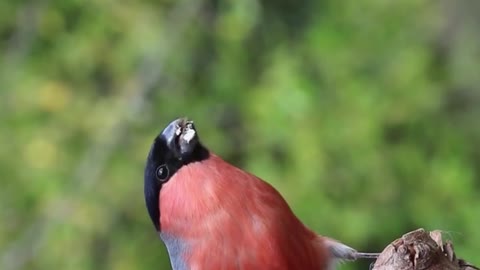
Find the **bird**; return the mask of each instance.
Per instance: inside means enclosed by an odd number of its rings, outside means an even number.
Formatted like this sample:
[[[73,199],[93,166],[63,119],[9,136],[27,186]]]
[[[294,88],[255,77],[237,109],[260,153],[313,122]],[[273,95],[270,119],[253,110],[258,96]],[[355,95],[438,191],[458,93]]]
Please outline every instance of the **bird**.
[[[165,245],[173,270],[194,270],[211,269],[234,270],[251,270],[255,269],[274,270],[300,269],[305,270],[333,270],[338,261],[376,258],[379,254],[360,252],[334,239],[320,235],[307,228],[294,213],[280,193],[271,185],[258,177],[231,164],[206,148],[200,140],[194,122],[186,118],[178,118],[170,123],[154,140],[147,157],[144,173],[144,192],[147,211],[160,238]]]

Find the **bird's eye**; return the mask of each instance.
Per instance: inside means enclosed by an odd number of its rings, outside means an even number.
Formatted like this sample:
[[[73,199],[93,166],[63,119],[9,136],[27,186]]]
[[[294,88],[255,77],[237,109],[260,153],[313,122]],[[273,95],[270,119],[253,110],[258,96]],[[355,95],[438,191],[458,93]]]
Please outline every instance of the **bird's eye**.
[[[156,170],[156,176],[158,180],[162,182],[166,181],[169,175],[169,171],[168,167],[164,164],[159,166],[158,166]]]

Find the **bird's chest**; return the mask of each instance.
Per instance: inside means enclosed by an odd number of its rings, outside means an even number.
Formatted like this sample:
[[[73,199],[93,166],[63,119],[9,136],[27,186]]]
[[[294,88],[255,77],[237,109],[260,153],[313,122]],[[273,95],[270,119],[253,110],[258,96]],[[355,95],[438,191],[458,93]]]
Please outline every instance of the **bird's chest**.
[[[186,240],[180,237],[175,237],[166,233],[159,233],[167,248],[173,270],[200,269],[250,270],[251,269],[275,269],[279,270],[288,269],[288,265],[279,254],[276,255],[269,251],[268,243],[263,243],[264,247],[261,248],[253,242],[247,243],[240,241],[233,243],[236,241],[230,241],[229,236],[224,235],[220,238],[210,235],[205,235],[202,237]]]
[[[203,194],[198,194],[186,201],[176,198],[172,198],[166,195],[163,199],[170,204],[161,205],[160,211],[161,231],[160,235],[168,250],[173,270],[194,269],[259,269],[257,264],[263,266],[269,263],[276,264],[281,262],[273,260],[269,262],[268,258],[277,252],[277,237],[271,235],[271,231],[259,214],[252,213],[240,200],[224,200],[212,195],[212,189]],[[281,269],[275,267],[269,269]]]
[[[202,179],[196,179],[188,182],[183,179],[175,179],[163,186],[159,196],[160,230],[171,235],[179,235],[189,238],[196,238],[198,233],[206,234],[207,232],[215,229],[215,225],[220,226],[232,221],[232,215],[237,211],[244,211],[239,203],[238,199],[228,194],[223,194],[218,185],[208,178]],[[237,207],[231,207],[233,203]]]
[[[318,256],[312,247],[311,240],[312,236],[291,213],[283,200],[269,189],[265,191],[253,186],[246,186],[246,182],[238,181],[228,182],[224,179],[214,180],[200,177],[194,178],[171,179],[162,189],[159,202],[160,214],[160,235],[168,250],[173,270],[196,269],[241,269],[245,270],[254,269],[298,269],[325,270],[325,255]]]
[[[323,270],[327,269],[325,263],[317,260],[322,257],[312,259],[310,250],[304,246],[288,245],[283,245],[275,240],[274,236],[256,238],[248,234],[239,235],[231,234],[223,234],[220,238],[212,234],[186,240],[180,237],[174,237],[165,233],[161,233],[161,237],[167,248],[173,270],[200,269],[248,270],[264,269],[271,270],[303,269],[310,270]]]

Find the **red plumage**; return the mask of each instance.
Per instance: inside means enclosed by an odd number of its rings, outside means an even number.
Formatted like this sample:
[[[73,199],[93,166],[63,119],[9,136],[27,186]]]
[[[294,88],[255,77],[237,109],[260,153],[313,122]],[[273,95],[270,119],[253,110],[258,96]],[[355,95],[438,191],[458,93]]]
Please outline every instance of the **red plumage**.
[[[283,198],[272,186],[255,176],[236,168],[212,153],[208,159],[183,166],[161,189],[159,199],[161,231],[174,236],[182,237],[191,247],[191,252],[185,258],[191,269],[325,269],[331,263],[329,253],[322,237],[318,236],[303,225],[293,213]]]

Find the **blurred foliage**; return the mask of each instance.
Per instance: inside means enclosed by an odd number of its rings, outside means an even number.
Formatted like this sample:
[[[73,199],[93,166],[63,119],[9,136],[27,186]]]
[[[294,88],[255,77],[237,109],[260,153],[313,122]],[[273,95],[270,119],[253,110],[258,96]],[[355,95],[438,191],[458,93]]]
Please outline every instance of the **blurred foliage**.
[[[318,232],[338,239],[361,250],[378,251],[404,232],[420,227],[445,230],[455,243],[458,254],[478,265],[480,245],[480,124],[480,33],[480,2],[471,0],[445,1],[334,1],[253,0],[233,1],[101,1],[57,0],[21,1],[0,1],[0,139],[4,142],[0,150],[0,172],[3,178],[0,193],[0,269],[169,269],[168,259],[144,208],[143,193],[143,166],[151,141],[168,122],[177,116],[188,116],[196,121],[201,137],[210,148],[231,162],[262,177],[279,189],[303,221]],[[344,264],[341,269],[365,269],[369,263]]]

